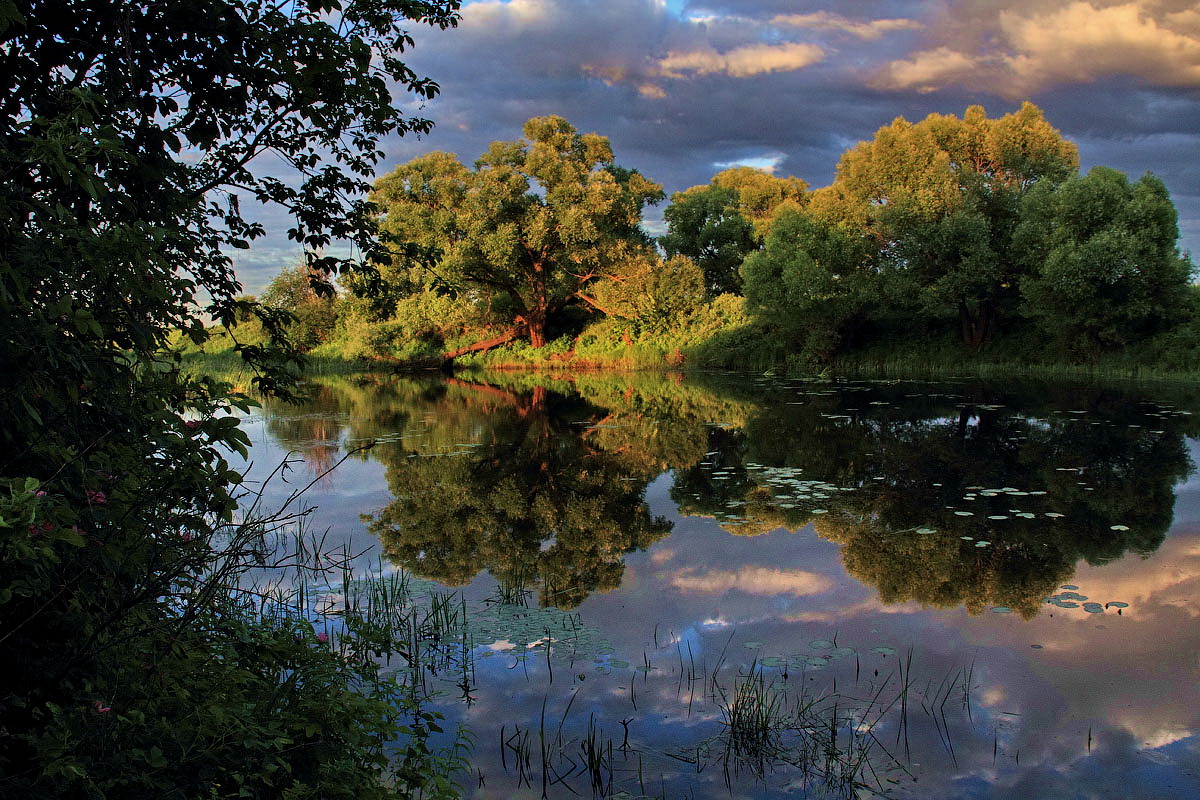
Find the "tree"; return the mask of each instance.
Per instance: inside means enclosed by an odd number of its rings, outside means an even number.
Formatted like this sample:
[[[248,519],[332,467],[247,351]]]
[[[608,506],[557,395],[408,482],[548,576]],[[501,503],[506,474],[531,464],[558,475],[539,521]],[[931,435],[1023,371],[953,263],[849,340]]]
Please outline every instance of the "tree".
[[[272,280],[261,296],[261,303],[267,307],[281,309],[290,313],[294,319],[286,327],[289,337],[299,348],[310,348],[325,341],[329,338],[336,320],[335,299],[325,292],[332,291],[332,287],[322,286],[324,277],[303,263],[282,269]],[[321,286],[325,291],[318,291],[314,286]]]
[[[524,140],[494,142],[470,171],[449,154],[431,154],[407,163],[378,182],[375,197],[382,206],[388,231],[426,253],[434,280],[456,292],[500,295],[512,307],[514,322],[526,329],[534,347],[545,345],[547,322],[570,302],[581,302],[599,308],[587,289],[597,281],[617,275],[652,245],[639,226],[642,208],[661,199],[661,187],[635,171],[616,166],[608,139],[596,134],[579,134],[563,117],[550,116],[531,119],[524,125]],[[416,263],[410,252],[393,265],[397,273],[410,271]]]
[[[770,329],[776,330],[809,361],[823,365],[867,316],[876,289],[877,277],[869,267],[870,246],[861,236],[820,222],[797,209],[785,209],[778,215],[761,251],[751,254],[742,266],[748,309]]]
[[[598,282],[593,293],[598,304],[604,307],[611,315],[622,318],[639,320],[652,329],[664,329],[679,322],[705,302],[705,276],[696,262],[681,255],[664,259],[656,254],[647,253],[642,257],[631,261],[622,272],[620,278]]]
[[[1020,263],[1011,245],[1021,198],[1040,181],[1059,183],[1078,170],[1077,149],[1045,121],[1039,108],[1027,102],[1016,112],[990,120],[981,106],[969,107],[962,118],[934,113],[916,125],[899,118],[842,156],[833,185],[814,193],[809,207],[814,216],[841,227],[866,229],[875,240],[881,268],[898,272],[911,283],[918,302],[917,310],[935,318],[958,318],[964,343],[979,347],[993,331],[999,318],[1014,314],[1019,301]]]
[[[714,296],[726,292],[739,293],[742,285],[739,269],[745,257],[759,248],[770,227],[772,219],[782,206],[803,207],[807,183],[794,177],[777,178],[764,171],[748,167],[738,167],[723,171],[714,176],[709,185],[697,186],[675,194],[664,213],[669,232],[658,240],[668,256],[683,255],[695,260],[704,270],[707,291]]]
[[[235,524],[237,472],[225,459],[249,443],[233,412],[247,405],[215,381],[189,378],[164,350],[174,330],[202,341],[210,317],[231,327],[243,313],[254,313],[278,333],[288,316],[242,299],[229,254],[266,233],[241,210],[245,200],[280,205],[294,220],[289,233],[321,273],[349,264],[313,253],[336,239],[349,241],[369,257],[382,256],[362,189],[379,159],[381,136],[431,128],[429,121],[405,115],[391,94],[432,97],[438,87],[403,64],[410,23],[453,26],[457,2],[393,0],[341,3],[332,0],[117,3],[98,0],[0,0],[0,365],[0,629],[0,669],[7,677],[0,705],[0,794],[15,796],[378,794],[390,708],[378,699],[358,717],[320,704],[371,674],[369,663],[318,652],[301,631],[252,625],[228,587],[262,550],[261,528]],[[288,362],[270,359],[272,346],[243,344],[240,352],[262,369],[259,386],[282,389]],[[282,176],[263,172],[258,157],[267,152],[288,165]],[[304,733],[315,721],[325,732]]]
[[[1171,327],[1189,314],[1191,278],[1196,267],[1177,249],[1178,231],[1176,211],[1164,183],[1150,173],[1131,183],[1123,173],[1109,168],[1098,167],[1057,187],[1040,185],[1026,198],[1022,208],[1022,222],[1015,235],[1027,273],[1021,285],[1024,312],[1068,353],[1089,355],[1135,342]]]

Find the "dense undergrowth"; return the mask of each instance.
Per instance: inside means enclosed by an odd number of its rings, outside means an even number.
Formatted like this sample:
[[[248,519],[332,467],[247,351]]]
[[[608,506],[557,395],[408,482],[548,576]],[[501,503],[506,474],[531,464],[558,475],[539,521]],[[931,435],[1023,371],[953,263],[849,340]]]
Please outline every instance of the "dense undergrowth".
[[[795,347],[773,326],[748,314],[743,297],[722,295],[684,315],[658,323],[602,317],[575,324],[575,332],[562,332],[540,349],[521,339],[445,361],[442,354],[487,337],[496,327],[472,328],[457,324],[451,336],[395,336],[395,322],[382,327],[354,317],[352,301],[343,307],[350,320],[333,323],[329,337],[306,352],[306,375],[342,374],[383,369],[459,369],[564,371],[611,370],[731,370],[795,376],[919,378],[957,376],[1111,380],[1126,379],[1189,380],[1200,378],[1200,322],[1190,320],[1168,331],[1117,350],[1088,353],[1070,353],[1050,347],[1035,331],[1019,331],[990,340],[978,347],[964,345],[954,331],[945,327],[912,325],[908,330],[880,328],[868,333],[858,345],[821,361]],[[234,351],[231,336],[219,332],[202,348],[180,342],[184,363],[198,372],[221,375],[239,385],[248,385],[253,375]],[[262,334],[251,326],[235,328],[235,337],[252,342]]]

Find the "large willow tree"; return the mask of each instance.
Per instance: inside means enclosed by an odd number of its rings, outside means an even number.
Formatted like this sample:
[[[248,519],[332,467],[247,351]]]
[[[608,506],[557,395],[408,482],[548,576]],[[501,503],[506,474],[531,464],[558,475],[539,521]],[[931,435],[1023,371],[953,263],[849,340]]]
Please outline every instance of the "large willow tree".
[[[384,214],[383,227],[395,242],[409,245],[383,272],[384,283],[403,289],[431,285],[463,294],[483,294],[512,309],[514,322],[526,331],[534,347],[545,345],[547,322],[570,302],[599,307],[589,288],[604,279],[618,279],[652,247],[649,239],[639,226],[643,206],[661,200],[662,188],[636,171],[616,166],[608,138],[595,134],[580,134],[562,117],[550,116],[528,120],[522,141],[495,141],[470,170],[448,153],[432,153],[402,165],[377,183],[374,197]]]

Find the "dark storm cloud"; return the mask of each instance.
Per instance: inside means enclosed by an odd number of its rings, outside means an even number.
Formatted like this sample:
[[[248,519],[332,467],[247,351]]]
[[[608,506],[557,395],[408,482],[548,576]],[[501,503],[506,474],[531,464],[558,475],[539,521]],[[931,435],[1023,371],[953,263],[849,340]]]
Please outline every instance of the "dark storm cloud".
[[[580,129],[609,136],[618,161],[662,183],[668,194],[708,180],[721,164],[750,160],[821,186],[830,182],[840,153],[898,116],[916,120],[932,112],[960,114],[969,104],[982,103],[993,116],[1008,112],[1026,97],[1041,105],[1051,123],[1079,144],[1084,165],[1107,164],[1136,176],[1151,170],[1167,181],[1179,209],[1184,246],[1200,252],[1200,18],[1192,2],[1145,0],[1074,2],[1039,0],[947,0],[931,2],[748,0],[740,2],[512,0],[466,4],[459,29],[443,32],[413,29],[417,43],[409,64],[441,83],[443,95],[418,110],[438,123],[430,136],[388,141],[386,169],[430,150],[449,150],[469,164],[494,140],[520,138],[523,121],[535,115],[561,114]],[[264,249],[250,254],[259,264],[254,276],[265,274]],[[652,230],[661,218],[661,207],[647,213]]]

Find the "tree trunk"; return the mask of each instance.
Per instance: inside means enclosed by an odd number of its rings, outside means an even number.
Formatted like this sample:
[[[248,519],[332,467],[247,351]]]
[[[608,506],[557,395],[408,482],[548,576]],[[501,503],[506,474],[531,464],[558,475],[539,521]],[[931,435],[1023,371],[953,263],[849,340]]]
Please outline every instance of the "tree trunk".
[[[465,354],[489,349],[505,343],[517,337],[521,331],[519,327],[510,329],[496,336],[450,351],[443,353],[442,358],[445,362]]]
[[[529,323],[530,340],[533,347],[537,349],[544,347],[546,343],[544,329],[544,321],[542,320],[535,322],[531,320]]]
[[[990,331],[993,315],[991,301],[986,300],[979,302],[979,307],[977,313],[972,313],[965,301],[959,301],[958,308],[962,336],[962,340],[965,344],[978,349],[984,344]]]
[[[523,315],[529,329],[530,341],[534,349],[540,349],[546,344],[545,329],[550,310],[550,301],[547,290],[545,274],[547,266],[541,262],[536,262],[533,267],[533,273],[530,288],[530,296],[526,313]]]

